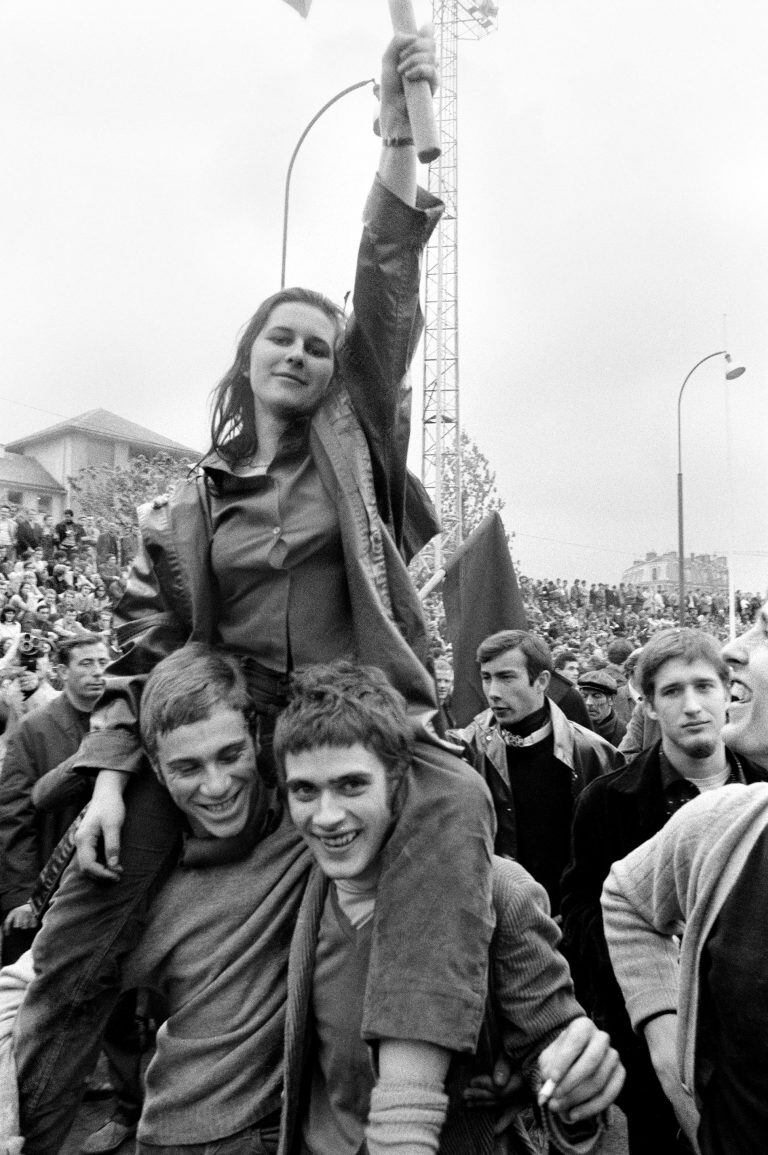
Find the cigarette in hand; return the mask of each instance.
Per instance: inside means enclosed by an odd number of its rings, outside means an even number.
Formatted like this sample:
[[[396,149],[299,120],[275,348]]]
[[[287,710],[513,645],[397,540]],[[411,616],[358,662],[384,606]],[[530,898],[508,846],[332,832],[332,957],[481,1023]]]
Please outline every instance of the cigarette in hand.
[[[544,1106],[551,1098],[555,1089],[555,1081],[549,1077],[543,1084],[538,1094],[537,1101],[539,1106]]]

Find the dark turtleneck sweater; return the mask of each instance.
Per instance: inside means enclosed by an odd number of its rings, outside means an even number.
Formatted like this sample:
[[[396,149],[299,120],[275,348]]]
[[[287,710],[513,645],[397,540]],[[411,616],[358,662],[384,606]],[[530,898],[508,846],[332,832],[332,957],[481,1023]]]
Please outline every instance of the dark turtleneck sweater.
[[[569,858],[572,799],[571,779],[567,768],[554,758],[554,734],[550,733],[534,744],[522,747],[507,745],[507,762],[516,826],[516,849],[514,856],[547,891],[554,916],[560,910],[560,879]],[[550,717],[547,705],[507,729],[519,737],[526,737],[546,724]]]

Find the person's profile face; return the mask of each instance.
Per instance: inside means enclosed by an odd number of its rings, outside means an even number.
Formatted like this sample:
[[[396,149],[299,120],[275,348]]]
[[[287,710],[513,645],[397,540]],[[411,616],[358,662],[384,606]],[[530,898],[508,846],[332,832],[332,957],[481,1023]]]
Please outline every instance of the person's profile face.
[[[494,658],[480,664],[481,681],[486,698],[496,720],[502,727],[513,725],[542,708],[549,677],[545,670],[531,681],[524,652],[517,647],[506,651]]]
[[[754,624],[736,639],[725,646],[722,653],[729,667],[731,678],[731,699],[728,707],[727,720],[722,733],[726,745],[737,753],[768,766],[768,601],[758,613]]]

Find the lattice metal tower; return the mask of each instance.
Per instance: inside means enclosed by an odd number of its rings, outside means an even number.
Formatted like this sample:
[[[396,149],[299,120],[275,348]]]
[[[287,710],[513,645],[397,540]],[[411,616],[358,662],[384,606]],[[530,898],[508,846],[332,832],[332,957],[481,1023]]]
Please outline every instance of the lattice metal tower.
[[[436,95],[436,111],[442,147],[441,156],[430,165],[428,188],[443,201],[447,209],[427,245],[425,257],[425,314],[422,446],[422,478],[440,516],[444,532],[434,542],[436,571],[462,541],[461,506],[458,324],[457,161],[457,44],[459,39],[479,39],[496,28],[497,5],[490,0],[433,0],[433,19],[441,83]]]

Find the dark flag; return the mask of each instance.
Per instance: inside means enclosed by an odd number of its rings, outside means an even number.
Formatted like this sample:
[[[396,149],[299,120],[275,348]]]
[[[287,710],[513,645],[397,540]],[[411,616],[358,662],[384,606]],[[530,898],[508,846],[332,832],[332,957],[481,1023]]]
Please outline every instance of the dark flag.
[[[443,600],[448,630],[453,650],[454,687],[451,699],[451,712],[457,726],[465,726],[487,706],[476,661],[476,651],[481,641],[491,634],[504,629],[528,629],[528,623],[512,562],[501,517],[498,512],[491,512],[462,544],[447,564],[443,586]]]
[[[297,11],[305,18],[308,14],[311,6],[312,0],[286,0],[284,1]]]

